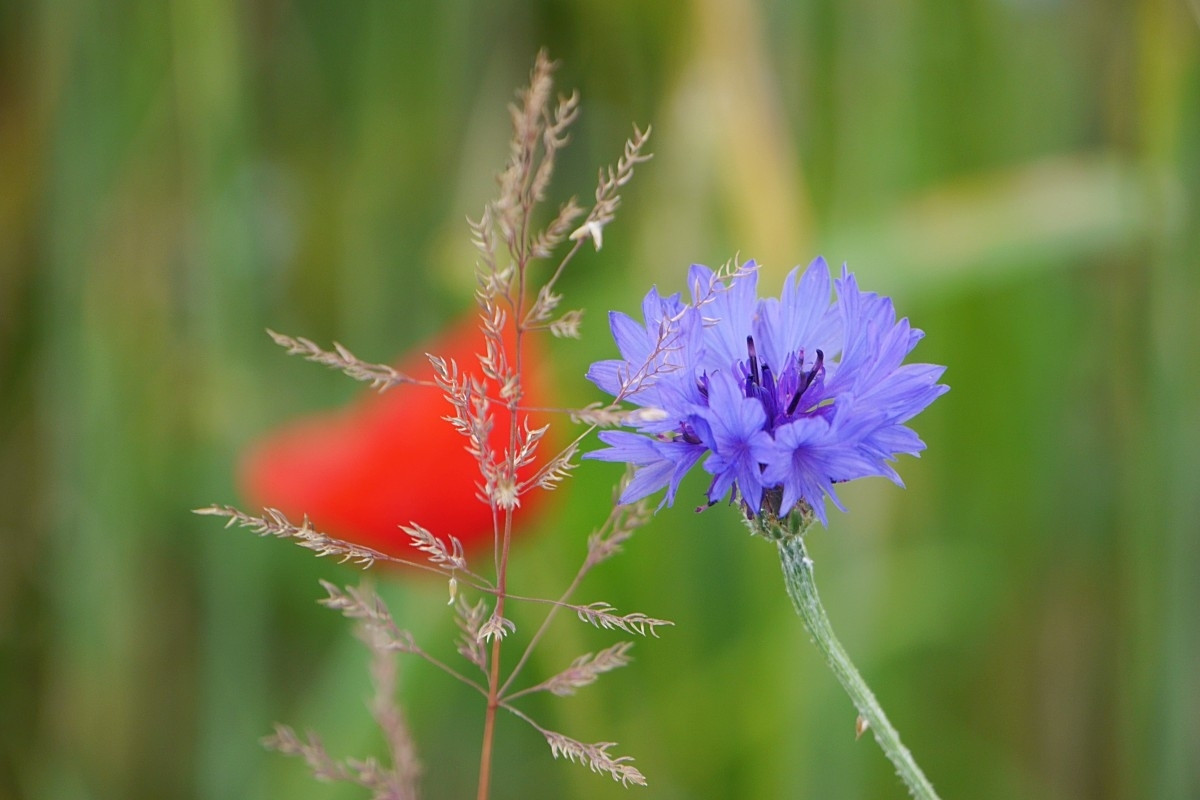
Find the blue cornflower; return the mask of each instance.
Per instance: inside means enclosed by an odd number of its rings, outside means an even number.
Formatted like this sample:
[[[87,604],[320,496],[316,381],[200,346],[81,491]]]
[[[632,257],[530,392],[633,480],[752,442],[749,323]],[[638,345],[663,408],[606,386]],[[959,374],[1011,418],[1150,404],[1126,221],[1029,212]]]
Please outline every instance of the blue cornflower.
[[[797,267],[787,276],[780,297],[757,297],[757,266],[752,260],[728,276],[694,264],[687,275],[692,302],[685,303],[678,293],[665,298],[652,288],[643,302],[643,322],[613,311],[609,321],[621,358],[593,363],[587,377],[616,399],[640,407],[625,418],[632,431],[605,431],[599,437],[609,447],[587,454],[592,459],[630,463],[636,470],[620,501],[633,502],[666,487],[663,503],[672,504],[683,476],[703,458],[703,469],[714,477],[706,494],[711,505],[726,496],[739,499],[749,514],[767,511],[780,516],[807,505],[824,524],[826,496],[841,509],[833,485],[860,477],[882,476],[903,485],[890,463],[901,452],[916,456],[926,445],[904,424],[949,388],[939,383],[944,366],[902,363],[924,334],[896,316],[891,299],[860,290],[853,275],[843,268],[841,279],[832,282],[825,259],[817,258],[802,274]]]

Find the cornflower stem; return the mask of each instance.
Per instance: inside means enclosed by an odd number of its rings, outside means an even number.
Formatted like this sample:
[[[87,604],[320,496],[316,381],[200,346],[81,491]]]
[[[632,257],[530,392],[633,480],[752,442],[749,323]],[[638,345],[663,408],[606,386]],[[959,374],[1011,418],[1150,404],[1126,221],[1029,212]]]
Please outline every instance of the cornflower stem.
[[[939,800],[935,790],[903,743],[879,703],[833,632],[832,626],[818,595],[812,562],[805,547],[804,535],[812,519],[804,520],[798,525],[768,518],[752,520],[750,526],[755,533],[775,541],[779,550],[786,589],[807,630],[832,671],[873,733],[875,739],[906,785],[911,796],[920,800]]]

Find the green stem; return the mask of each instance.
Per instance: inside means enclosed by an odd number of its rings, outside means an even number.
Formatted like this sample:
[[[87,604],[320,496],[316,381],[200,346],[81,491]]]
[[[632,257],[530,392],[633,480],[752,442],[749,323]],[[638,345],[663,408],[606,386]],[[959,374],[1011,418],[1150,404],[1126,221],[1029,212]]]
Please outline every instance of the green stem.
[[[803,538],[805,525],[799,529],[776,520],[758,520],[750,526],[754,532],[775,541],[779,549],[787,592],[812,638],[884,752],[891,761],[913,797],[919,800],[938,800],[938,796],[907,748],[903,745],[897,732],[835,635],[827,615],[820,601],[814,578],[813,563],[807,554]]]

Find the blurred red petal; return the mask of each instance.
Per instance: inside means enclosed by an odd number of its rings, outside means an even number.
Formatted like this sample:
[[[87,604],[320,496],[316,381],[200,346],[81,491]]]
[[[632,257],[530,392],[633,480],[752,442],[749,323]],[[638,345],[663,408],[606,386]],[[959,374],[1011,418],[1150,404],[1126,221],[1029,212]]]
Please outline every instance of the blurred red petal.
[[[381,394],[369,392],[348,409],[309,417],[289,424],[252,444],[243,455],[239,471],[242,493],[256,506],[277,508],[296,520],[306,514],[322,532],[401,557],[414,556],[399,525],[416,522],[440,537],[457,536],[468,550],[493,541],[491,509],[476,497],[480,473],[474,458],[465,451],[466,439],[442,418],[452,410],[440,391],[428,386],[400,385]],[[425,353],[456,361],[461,372],[479,374],[478,357],[484,341],[474,318],[466,319],[410,353],[398,369],[421,380],[433,378]],[[522,376],[525,389],[524,406],[545,407],[548,369],[535,337],[525,337]],[[491,445],[499,453],[507,446],[509,414],[494,403],[495,421]],[[526,519],[541,492],[524,495],[516,519]],[[545,424],[542,413],[529,414],[531,428]],[[538,464],[521,473],[526,478]],[[511,334],[505,346],[512,351]]]

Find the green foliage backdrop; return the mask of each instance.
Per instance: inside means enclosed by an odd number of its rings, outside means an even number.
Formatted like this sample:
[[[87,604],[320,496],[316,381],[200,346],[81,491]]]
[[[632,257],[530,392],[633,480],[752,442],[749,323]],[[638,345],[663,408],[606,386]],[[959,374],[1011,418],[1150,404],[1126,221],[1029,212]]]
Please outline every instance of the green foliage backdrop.
[[[295,413],[345,402],[358,388],[338,376],[282,355],[263,328],[347,343],[366,358],[386,361],[468,307],[473,260],[463,216],[478,214],[506,154],[508,101],[541,45],[562,62],[560,88],[581,90],[584,114],[556,181],[562,196],[592,192],[595,165],[614,161],[632,122],[653,123],[655,160],[639,172],[600,254],[579,259],[566,280],[567,302],[589,311],[583,343],[555,347],[563,402],[597,399],[582,372],[611,349],[603,312],[634,309],[651,282],[679,290],[687,263],[720,264],[736,253],[766,262],[767,284],[819,253],[855,268],[864,287],[888,292],[926,334],[921,359],[947,364],[951,392],[916,422],[930,449],[902,466],[907,492],[881,482],[846,489],[849,509],[811,542],[827,604],[847,646],[944,798],[1192,798],[1200,796],[1200,322],[1200,24],[1187,1],[983,0],[487,3],[140,0],[119,4],[77,1],[0,6],[0,798],[352,798],[356,793],[310,781],[301,766],[257,746],[275,719],[320,730],[334,754],[379,751],[365,708],[365,656],[342,620],[316,606],[318,577],[353,582],[354,571],[189,515],[190,507],[236,500],[232,466],[244,442]],[[703,484],[696,482],[589,583],[584,595],[677,621],[659,641],[637,642],[634,664],[573,698],[538,709],[550,726],[589,741],[616,739],[651,780],[649,790],[623,789],[576,766],[553,762],[537,734],[502,719],[496,797],[900,798],[903,791],[869,738],[853,739],[854,712],[800,631],[769,546],[748,539],[729,508],[691,513]],[[472,792],[482,711],[474,699],[421,663],[404,663],[404,696],[427,768],[426,797],[461,797]],[[557,592],[604,513],[617,470],[589,463],[520,546],[517,578],[529,594]],[[380,587],[422,640],[452,653],[442,585],[381,574]],[[612,638],[565,620],[534,666],[547,675]]]

